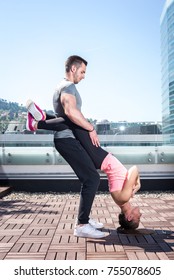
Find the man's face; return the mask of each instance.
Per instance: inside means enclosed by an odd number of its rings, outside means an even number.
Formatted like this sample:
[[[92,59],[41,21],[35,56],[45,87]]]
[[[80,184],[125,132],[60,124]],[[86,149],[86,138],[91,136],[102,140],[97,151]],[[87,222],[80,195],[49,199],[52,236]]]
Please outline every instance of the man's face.
[[[78,84],[81,80],[85,78],[86,68],[86,66],[83,62],[78,68],[74,66],[75,67],[74,70],[74,78],[73,76],[74,80],[74,84]]]

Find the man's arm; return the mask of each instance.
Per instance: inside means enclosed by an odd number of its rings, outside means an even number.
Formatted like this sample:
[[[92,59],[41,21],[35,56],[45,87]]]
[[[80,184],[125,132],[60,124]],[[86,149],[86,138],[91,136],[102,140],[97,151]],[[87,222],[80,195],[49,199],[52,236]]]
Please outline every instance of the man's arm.
[[[94,145],[98,146],[100,145],[98,137],[96,132],[92,124],[88,122],[76,105],[76,100],[75,96],[71,94],[64,93],[62,94],[61,95],[61,103],[64,109],[64,111],[66,115],[71,121],[77,125],[81,126],[83,128],[88,131],[92,142]]]

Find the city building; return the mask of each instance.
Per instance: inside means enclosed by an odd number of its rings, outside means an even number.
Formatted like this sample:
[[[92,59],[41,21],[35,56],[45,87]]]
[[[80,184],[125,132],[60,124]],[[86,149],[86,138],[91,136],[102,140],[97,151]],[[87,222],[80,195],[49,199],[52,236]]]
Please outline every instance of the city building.
[[[162,127],[161,122],[132,122],[122,121],[114,122],[104,121],[100,121],[102,122],[97,122],[95,126],[96,126],[96,130],[98,135],[133,135],[158,134],[162,134]]]
[[[162,12],[160,20],[161,38],[161,72],[162,78],[161,76],[162,86],[162,124],[163,128],[162,130],[165,144],[174,144],[174,0],[166,0],[165,5]]]

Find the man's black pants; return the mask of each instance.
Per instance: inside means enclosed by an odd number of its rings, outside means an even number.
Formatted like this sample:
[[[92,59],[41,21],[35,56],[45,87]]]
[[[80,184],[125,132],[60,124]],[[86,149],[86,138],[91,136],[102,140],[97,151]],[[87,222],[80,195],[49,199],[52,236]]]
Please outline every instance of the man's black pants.
[[[78,219],[78,224],[84,224],[88,223],[90,213],[93,202],[95,195],[100,183],[100,177],[91,159],[85,150],[77,139],[71,138],[55,138],[54,140],[55,148],[62,156],[72,168],[82,184],[80,196],[80,201]]]

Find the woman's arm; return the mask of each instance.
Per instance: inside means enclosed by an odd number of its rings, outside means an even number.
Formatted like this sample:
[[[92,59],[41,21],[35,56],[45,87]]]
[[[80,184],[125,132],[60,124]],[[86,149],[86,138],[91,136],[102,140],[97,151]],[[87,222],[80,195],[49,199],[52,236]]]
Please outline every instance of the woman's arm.
[[[118,206],[122,206],[124,203],[128,202],[133,195],[140,189],[140,183],[139,174],[137,166],[132,166],[128,171],[128,175],[124,185],[122,189],[122,190],[111,193],[112,197],[114,200],[118,205]]]
[[[134,188],[133,186],[132,197],[133,197],[136,192],[141,188],[140,177],[138,172],[138,174],[137,178]]]

